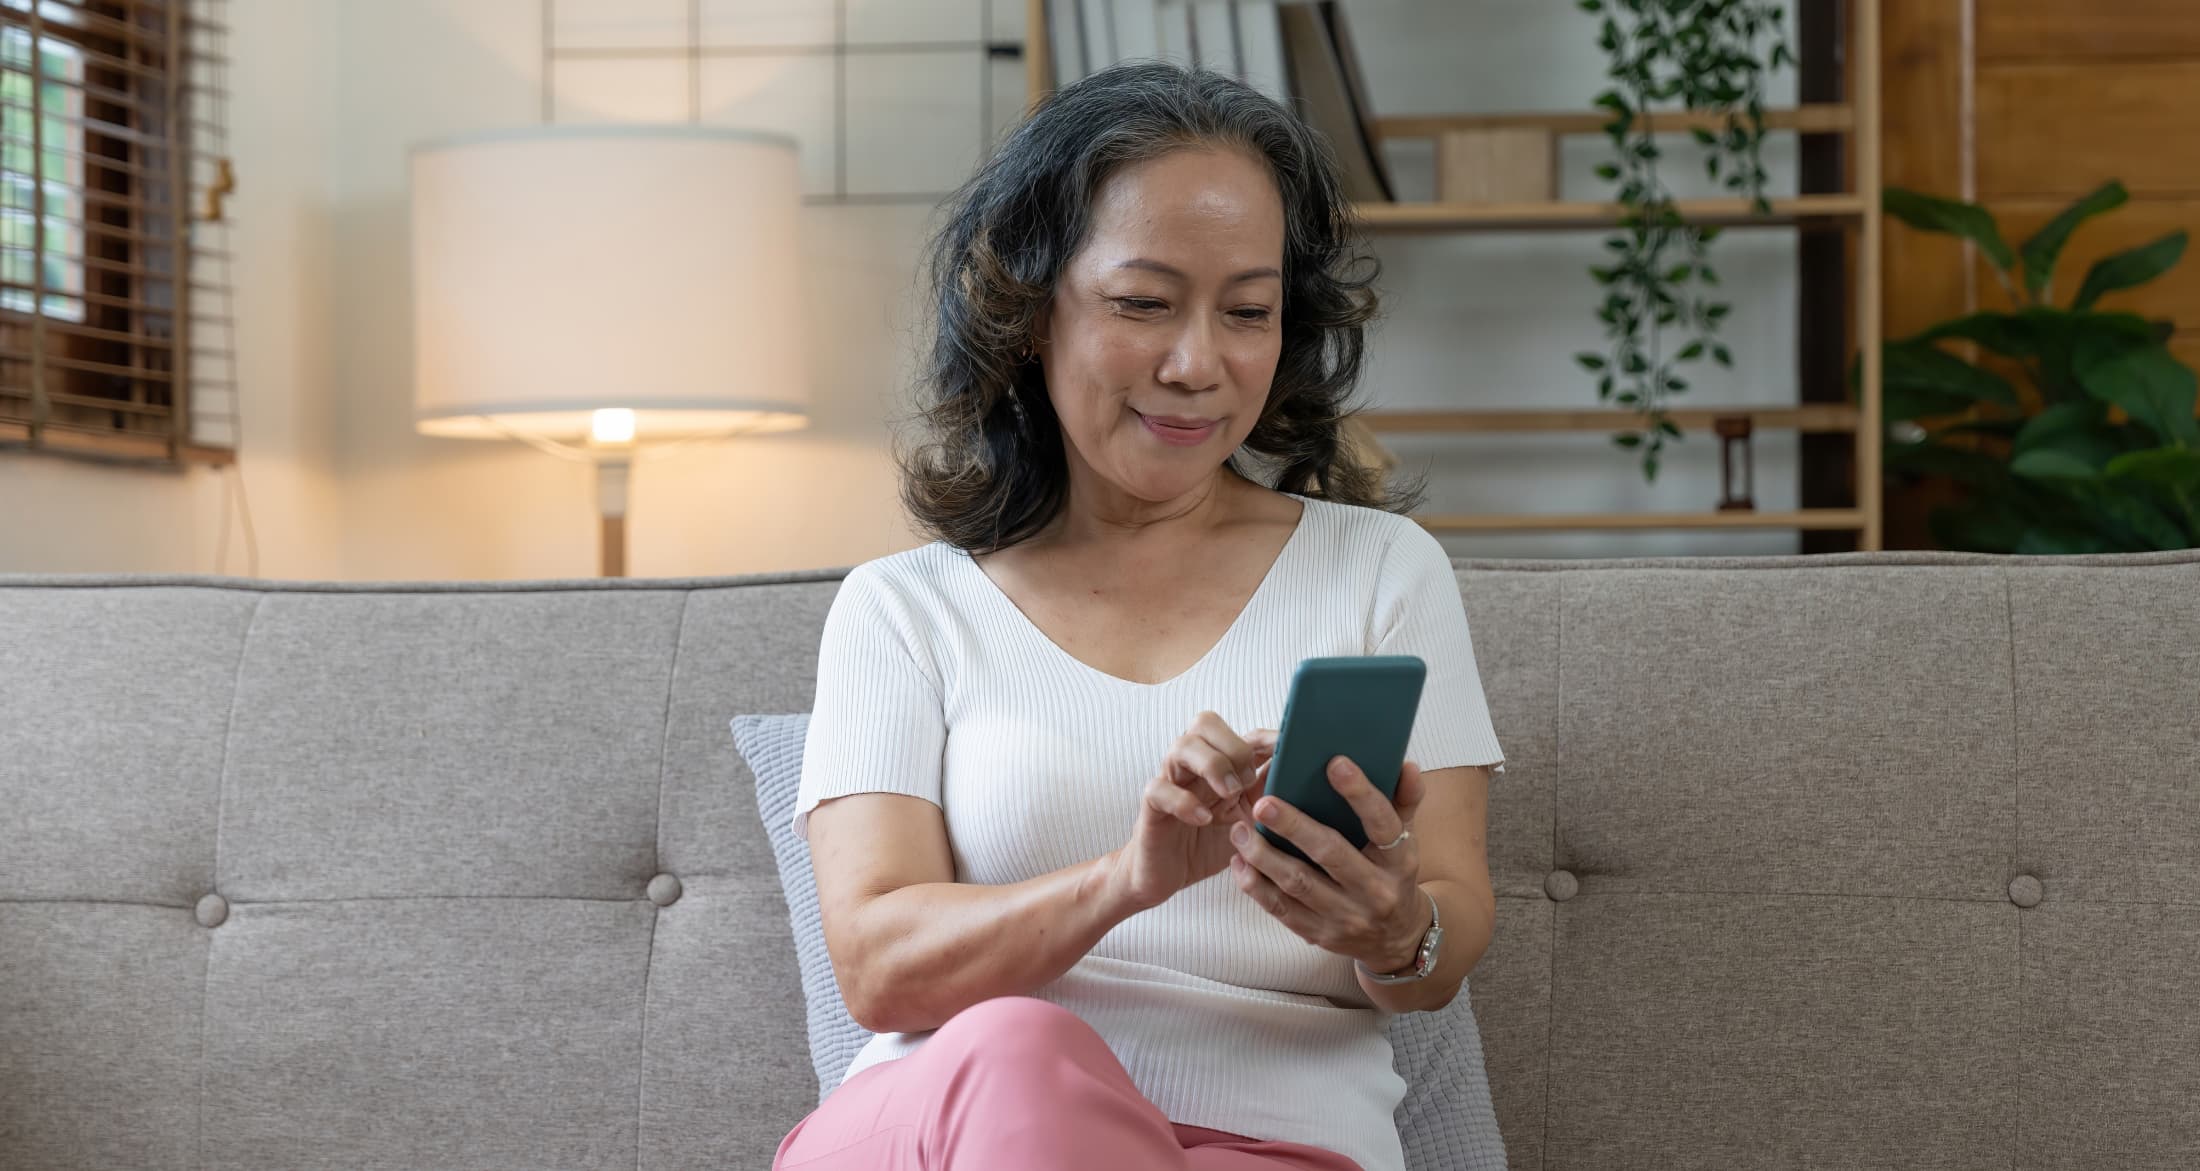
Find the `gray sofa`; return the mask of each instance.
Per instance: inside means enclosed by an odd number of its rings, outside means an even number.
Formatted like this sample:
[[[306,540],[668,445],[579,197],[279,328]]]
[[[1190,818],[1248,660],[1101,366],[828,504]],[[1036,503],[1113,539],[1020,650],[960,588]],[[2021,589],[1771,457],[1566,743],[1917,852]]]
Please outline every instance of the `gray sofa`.
[[[815,1095],[784,905],[727,717],[807,708],[817,637],[838,573],[730,579],[358,585],[173,577],[0,576],[0,1168],[759,1168]],[[1492,792],[1491,861],[1500,907],[1496,941],[1471,982],[1500,1123],[1514,1168],[2191,1168],[2200,1165],[2200,552],[2057,559],[1911,554],[1748,559],[1460,562],[1484,680],[1510,764]]]

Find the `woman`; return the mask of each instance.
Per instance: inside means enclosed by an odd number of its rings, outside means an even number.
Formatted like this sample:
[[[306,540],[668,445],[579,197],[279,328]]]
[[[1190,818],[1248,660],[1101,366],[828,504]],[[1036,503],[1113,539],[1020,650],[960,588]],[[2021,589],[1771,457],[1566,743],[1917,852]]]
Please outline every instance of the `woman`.
[[[1403,1092],[1383,1029],[1387,1015],[1444,1006],[1488,945],[1494,909],[1483,844],[1488,773],[1501,766],[1453,573],[1443,551],[1339,445],[1374,300],[1331,161],[1311,133],[1278,105],[1235,81],[1150,63],[1114,67],[1063,89],[1014,132],[960,194],[933,247],[938,330],[927,379],[924,444],[902,453],[905,504],[938,541],[852,570],[826,619],[796,824],[811,845],[828,948],[849,1011],[877,1035],[827,1101],[782,1142],[777,1168],[1401,1171],[1393,1112]],[[1294,667],[1308,655],[1419,654],[1430,670],[1409,753],[1392,802],[1341,757],[1330,775],[1367,830],[1364,850],[1259,790]],[[1302,864],[1249,831],[1269,824],[1321,864]]]

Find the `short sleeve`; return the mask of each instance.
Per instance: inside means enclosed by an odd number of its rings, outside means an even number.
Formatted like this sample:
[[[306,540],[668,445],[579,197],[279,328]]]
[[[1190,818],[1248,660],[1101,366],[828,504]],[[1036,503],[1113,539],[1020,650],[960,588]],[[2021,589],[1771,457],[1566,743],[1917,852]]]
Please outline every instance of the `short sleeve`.
[[[1427,674],[1407,756],[1425,771],[1462,766],[1491,766],[1495,772],[1504,772],[1503,753],[1495,734],[1474,653],[1467,615],[1450,559],[1437,538],[1415,523],[1405,522],[1384,554],[1370,621],[1370,654],[1418,655],[1426,664]]]
[[[796,834],[805,838],[808,814],[824,800],[859,793],[896,793],[940,804],[946,731],[940,691],[911,614],[874,563],[852,569],[830,607],[820,639],[815,700],[808,729],[793,823]]]

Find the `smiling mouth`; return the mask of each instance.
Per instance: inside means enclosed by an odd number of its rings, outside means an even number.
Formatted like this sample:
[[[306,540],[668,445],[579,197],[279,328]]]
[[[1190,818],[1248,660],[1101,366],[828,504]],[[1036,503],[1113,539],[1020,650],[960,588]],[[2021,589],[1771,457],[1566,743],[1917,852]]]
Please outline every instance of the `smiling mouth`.
[[[1203,420],[1172,416],[1152,416],[1139,413],[1142,425],[1153,435],[1165,442],[1177,445],[1193,445],[1204,441],[1219,427],[1220,419]]]

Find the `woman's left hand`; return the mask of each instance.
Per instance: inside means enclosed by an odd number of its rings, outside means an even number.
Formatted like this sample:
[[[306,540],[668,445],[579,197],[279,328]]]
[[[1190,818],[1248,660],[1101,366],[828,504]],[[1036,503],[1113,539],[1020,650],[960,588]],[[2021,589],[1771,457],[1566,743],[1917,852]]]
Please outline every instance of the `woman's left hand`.
[[[1254,817],[1319,863],[1316,867],[1289,856],[1243,822],[1232,831],[1238,854],[1230,863],[1236,884],[1272,915],[1306,941],[1331,952],[1353,958],[1377,973],[1391,973],[1412,965],[1429,922],[1428,900],[1418,890],[1419,862],[1416,842],[1410,836],[1388,851],[1381,845],[1398,840],[1408,829],[1425,792],[1419,768],[1409,761],[1402,767],[1394,802],[1384,797],[1353,762],[1341,756],[1330,761],[1329,782],[1359,816],[1369,844],[1357,851],[1339,833],[1278,798],[1264,795],[1254,806]]]

